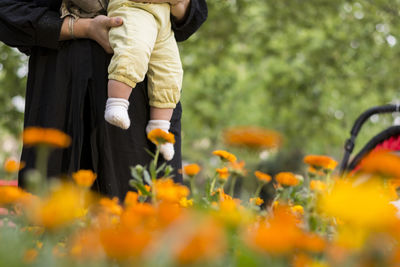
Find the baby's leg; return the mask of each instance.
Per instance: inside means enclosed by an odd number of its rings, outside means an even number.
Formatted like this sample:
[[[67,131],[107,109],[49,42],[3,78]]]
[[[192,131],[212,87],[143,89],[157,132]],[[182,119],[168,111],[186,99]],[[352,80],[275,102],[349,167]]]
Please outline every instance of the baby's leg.
[[[180,92],[182,84],[183,71],[179,55],[179,52],[172,30],[165,39],[157,40],[149,62],[148,83],[149,96],[151,109],[150,110],[150,120],[146,129],[148,131],[149,131],[155,128],[160,128],[165,131],[169,130],[172,113],[180,98]],[[166,160],[172,160],[174,153],[174,149],[173,144],[168,143],[161,146],[160,151]]]
[[[122,82],[115,80],[110,79],[108,83],[108,98],[106,104],[105,115],[105,120],[111,124],[119,127],[123,129],[128,129],[130,125],[130,121],[128,112],[129,102],[128,100],[132,90],[132,87]]]
[[[110,29],[110,44],[114,51],[114,54],[108,69],[109,73],[108,96],[105,113],[105,117],[106,121],[116,126],[126,129],[130,126],[130,122],[128,114],[129,98],[131,91],[136,85],[136,83],[143,81],[148,68],[149,59],[155,43],[158,33],[157,22],[153,15],[146,11],[140,8],[136,8],[134,3],[127,0],[111,0],[108,7],[108,15],[111,17],[121,17],[125,23],[121,26]]]

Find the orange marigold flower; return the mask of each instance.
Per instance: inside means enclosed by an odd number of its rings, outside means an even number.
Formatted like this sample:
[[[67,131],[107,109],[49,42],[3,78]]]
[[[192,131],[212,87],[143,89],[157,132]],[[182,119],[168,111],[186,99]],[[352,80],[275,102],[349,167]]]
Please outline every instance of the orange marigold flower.
[[[324,176],[327,174],[324,171],[320,170],[318,170],[312,166],[309,166],[308,171],[311,174],[319,176]]]
[[[258,127],[248,126],[238,127],[227,129],[224,133],[224,137],[225,141],[228,145],[248,147],[249,148],[263,148],[261,149],[270,148],[274,148],[280,146],[282,139],[280,134],[274,131]]]
[[[231,162],[229,166],[230,168],[231,173],[233,173],[244,176],[248,173],[247,172],[245,168],[244,169],[245,163],[244,161],[237,162],[239,161],[233,161],[235,162]]]
[[[219,223],[212,219],[206,219],[200,223],[192,222],[188,222],[192,227],[181,237],[186,242],[175,242],[172,247],[173,254],[177,261],[184,266],[207,261],[212,261],[222,257],[227,249],[224,228]]]
[[[223,161],[235,162],[237,159],[235,155],[223,150],[216,150],[212,152],[214,153],[213,154],[220,157]]]
[[[92,186],[92,185],[95,180],[97,176],[93,171],[89,170],[80,170],[77,172],[73,173],[73,175],[72,176],[77,185],[83,187],[88,187]]]
[[[185,186],[178,184],[174,183],[172,179],[158,179],[155,183],[154,188],[155,186],[156,198],[158,199],[166,202],[179,203],[182,198],[188,196],[190,192],[189,189]]]
[[[327,185],[322,181],[318,180],[311,180],[310,183],[310,189],[314,191],[325,191],[327,189]]]
[[[9,173],[13,173],[17,172],[25,166],[26,165],[22,162],[20,162],[12,158],[9,158],[5,161],[4,166],[4,170]]]
[[[361,166],[360,170],[363,172],[382,175],[391,178],[395,178],[400,179],[400,157],[388,150],[382,150],[374,151],[368,154],[361,162],[360,166]]]
[[[69,253],[74,259],[79,260],[98,260],[104,258],[104,252],[103,248],[101,244],[99,234],[100,236],[99,230],[95,228],[91,228],[80,231],[71,237],[70,236],[69,249]]]
[[[175,142],[175,138],[173,134],[171,133],[166,132],[160,129],[154,129],[148,133],[147,138],[156,145],[162,145],[160,144],[170,143],[174,144]]]
[[[200,167],[198,164],[189,164],[185,166],[184,167],[183,169],[185,174],[189,176],[194,176],[198,174],[199,173],[201,168]]]
[[[299,240],[298,247],[310,252],[316,253],[324,251],[324,250],[326,247],[326,241],[321,237],[315,234],[311,234],[307,233],[309,234],[305,234],[302,236],[304,237]]]
[[[137,192],[129,191],[128,191],[125,197],[125,198],[124,202],[125,206],[131,206],[135,204],[137,204],[139,195]]]
[[[146,250],[152,239],[152,233],[147,229],[136,229],[132,227],[114,227],[112,228],[102,229],[100,232],[100,241],[105,252],[109,258],[114,259],[121,261],[124,261],[140,257],[142,253]]]
[[[339,163],[330,157],[322,155],[309,155],[304,158],[304,162],[307,164],[316,168],[321,168],[329,170],[334,170],[337,165]]]
[[[254,204],[258,206],[262,205],[264,202],[264,200],[258,197],[254,198],[250,198],[249,202]]]
[[[255,171],[254,173],[256,177],[257,177],[259,181],[266,183],[270,182],[272,178],[271,177],[271,176],[267,174],[260,171]]]
[[[287,212],[286,208],[278,208],[274,212],[274,216],[267,220],[256,224],[245,234],[245,241],[253,248],[262,252],[266,252],[273,255],[284,255],[293,252],[304,235],[298,225],[298,220],[295,215]]]
[[[219,178],[225,180],[229,177],[229,172],[227,167],[222,167],[224,168],[217,168],[216,171],[219,175]]]
[[[108,213],[117,215],[121,215],[121,214],[123,210],[121,206],[119,205],[119,201],[117,197],[112,198],[112,199],[104,197],[100,199],[99,203]]]
[[[54,147],[64,148],[69,146],[71,142],[71,138],[66,134],[59,130],[50,128],[30,127],[26,127],[23,133],[23,144],[26,146],[31,146],[44,144],[49,146]]]
[[[10,186],[0,186],[0,205],[9,204],[15,203],[21,200],[26,196],[29,194],[27,193],[19,188],[20,187]]]
[[[24,263],[29,264],[33,263],[36,259],[38,255],[38,251],[35,249],[29,249],[27,250],[26,250],[24,254],[23,261]]]
[[[295,186],[299,184],[300,182],[300,181],[293,173],[289,172],[279,172],[275,177],[276,181],[280,184],[286,186]]]

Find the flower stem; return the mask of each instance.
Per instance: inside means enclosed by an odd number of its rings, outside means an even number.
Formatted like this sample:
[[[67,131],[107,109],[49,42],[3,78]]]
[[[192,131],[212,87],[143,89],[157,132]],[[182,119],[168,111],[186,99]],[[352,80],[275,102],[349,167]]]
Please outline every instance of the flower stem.
[[[151,175],[152,181],[152,194],[151,196],[153,205],[154,204],[156,204],[156,194],[157,194],[155,185],[156,183],[156,179],[157,179],[156,175]],[[151,164],[155,165],[154,166],[154,169],[157,169],[157,165],[160,152],[160,145],[157,145],[156,150],[154,157],[154,158]]]
[[[196,190],[195,181],[194,177],[191,177],[190,179],[190,183],[192,196],[198,195],[195,193],[197,193]]]
[[[211,183],[210,188],[209,196],[211,196],[211,195],[214,190],[215,184],[217,179],[217,175],[216,173],[212,179]]]
[[[232,197],[233,199],[234,195],[234,191],[237,178],[237,177],[238,176],[234,175],[233,174],[230,186],[230,190],[229,192],[231,193],[229,193]]]
[[[259,197],[259,196],[264,184],[262,183],[260,183],[257,188],[255,192],[254,198],[255,196],[256,198]]]

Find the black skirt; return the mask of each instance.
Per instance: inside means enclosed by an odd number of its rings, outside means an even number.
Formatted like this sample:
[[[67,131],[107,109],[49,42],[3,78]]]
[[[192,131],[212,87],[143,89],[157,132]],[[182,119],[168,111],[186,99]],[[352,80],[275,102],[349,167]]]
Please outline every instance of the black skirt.
[[[129,113],[132,125],[126,131],[111,125],[104,120],[104,113],[107,96],[107,69],[111,56],[106,54],[98,44],[89,40],[67,41],[59,51],[38,48],[30,57],[28,82],[26,98],[25,127],[34,126],[49,127],[59,129],[71,136],[72,140],[71,146],[66,149],[54,149],[49,158],[48,173],[49,177],[64,174],[70,174],[80,169],[92,169],[98,176],[94,188],[98,191],[109,196],[117,196],[122,200],[127,191],[133,189],[129,187],[130,174],[130,167],[137,164],[148,165],[152,158],[145,150],[149,149],[154,151],[155,147],[146,137],[145,128],[149,118],[149,102],[146,81],[140,83],[134,88],[130,97]],[[181,107],[180,102],[173,113],[170,130],[176,137],[174,158],[168,163],[174,168],[174,179],[178,182],[182,182],[182,176],[178,171],[181,167]],[[26,162],[26,167],[19,175],[19,183],[24,186],[24,171],[34,167],[35,159],[35,151],[31,148],[24,148],[22,152],[22,161]]]

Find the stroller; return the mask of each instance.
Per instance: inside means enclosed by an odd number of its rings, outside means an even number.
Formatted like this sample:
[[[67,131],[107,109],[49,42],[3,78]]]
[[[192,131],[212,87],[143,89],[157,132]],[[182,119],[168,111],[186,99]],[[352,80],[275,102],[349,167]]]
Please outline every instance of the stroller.
[[[351,161],[349,161],[351,153],[353,152],[354,147],[356,138],[361,128],[365,121],[375,114],[388,113],[400,112],[400,105],[386,105],[382,106],[379,106],[368,109],[357,118],[350,133],[351,137],[347,139],[344,146],[345,150],[343,158],[341,162],[339,171],[341,176],[346,172],[354,170],[360,163],[363,158],[370,152],[379,149],[386,149],[392,151],[400,151],[400,125],[396,125],[392,126],[381,132],[371,139],[358,153]]]

